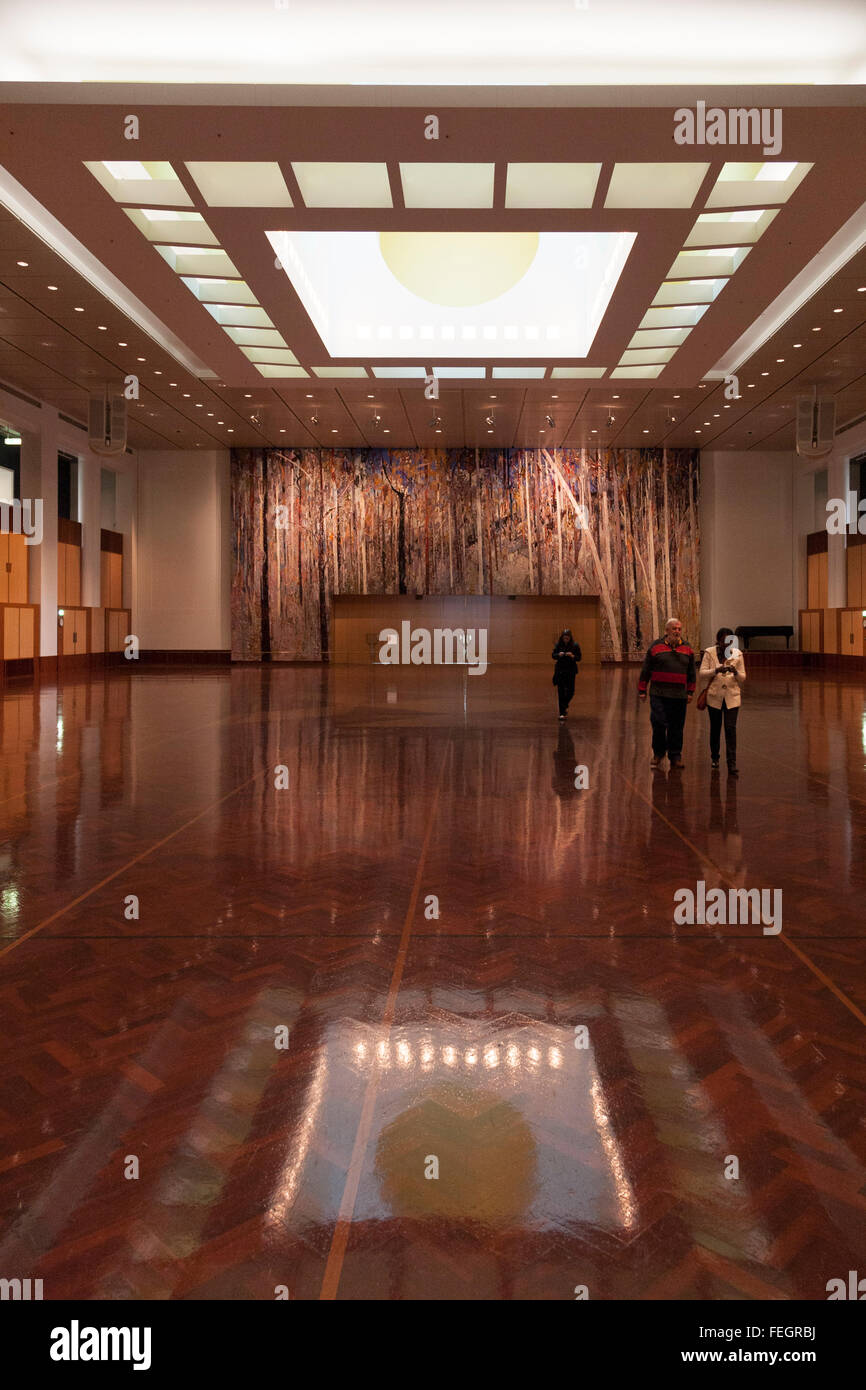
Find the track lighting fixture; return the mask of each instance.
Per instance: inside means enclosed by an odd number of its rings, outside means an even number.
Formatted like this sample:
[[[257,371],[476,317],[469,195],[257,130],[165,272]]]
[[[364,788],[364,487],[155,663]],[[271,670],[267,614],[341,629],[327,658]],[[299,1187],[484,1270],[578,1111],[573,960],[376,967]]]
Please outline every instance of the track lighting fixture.
[[[485,422],[487,426],[492,428],[494,424],[494,418],[492,415],[488,415],[485,419]]]
[[[317,415],[313,415],[311,418],[311,423],[316,427],[319,423],[319,419]]]
[[[550,415],[545,415],[546,422],[549,428],[554,428],[555,422]]]

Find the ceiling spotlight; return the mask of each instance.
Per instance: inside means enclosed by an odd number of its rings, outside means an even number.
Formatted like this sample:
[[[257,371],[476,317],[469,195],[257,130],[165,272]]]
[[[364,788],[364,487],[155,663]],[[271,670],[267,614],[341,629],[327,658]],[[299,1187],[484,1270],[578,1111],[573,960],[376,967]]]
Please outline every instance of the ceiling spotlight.
[[[381,422],[381,417],[379,414],[375,414],[373,418],[373,425],[378,427]]]
[[[545,418],[547,424],[549,428],[554,428],[555,422],[550,415],[546,415]]]
[[[485,419],[485,422],[488,427],[493,427],[494,423],[494,418],[492,415],[488,415]]]
[[[319,419],[317,415],[313,415],[311,418],[311,423],[316,427],[319,423]]]
[[[17,265],[24,268],[28,267],[29,263],[22,260],[17,261]]]
[[[441,418],[437,415],[432,418],[430,422],[430,426],[435,429],[440,433],[439,428],[441,425]]]
[[[612,427],[615,422],[615,417],[612,415],[608,415],[606,423],[608,427]]]

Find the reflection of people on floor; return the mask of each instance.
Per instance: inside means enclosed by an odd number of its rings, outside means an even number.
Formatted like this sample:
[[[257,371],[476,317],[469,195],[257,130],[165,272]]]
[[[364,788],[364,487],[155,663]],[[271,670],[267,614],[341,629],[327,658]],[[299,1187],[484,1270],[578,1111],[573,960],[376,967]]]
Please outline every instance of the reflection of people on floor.
[[[731,780],[726,783],[726,796],[724,804],[721,797],[721,786],[719,778],[710,778],[710,815],[707,832],[707,847],[709,856],[722,872],[738,882],[743,870],[743,842],[738,823],[737,804],[737,781]]]
[[[651,712],[652,742],[651,768],[658,768],[667,755],[672,771],[682,766],[683,732],[687,706],[692,700],[696,678],[694,652],[682,638],[682,625],[679,619],[671,618],[666,623],[664,637],[653,642],[647,651],[639,678],[638,695],[643,702],[649,693]]]
[[[575,770],[577,760],[574,742],[570,732],[566,726],[562,725],[559,730],[557,746],[553,754],[553,766],[552,789],[560,798],[565,799],[577,795],[577,789],[575,785]]]
[[[553,679],[553,684],[557,687],[559,704],[559,719],[564,720],[570,702],[574,694],[575,680],[582,654],[579,646],[574,640],[570,629],[564,629],[553,649],[552,656],[556,663]]]

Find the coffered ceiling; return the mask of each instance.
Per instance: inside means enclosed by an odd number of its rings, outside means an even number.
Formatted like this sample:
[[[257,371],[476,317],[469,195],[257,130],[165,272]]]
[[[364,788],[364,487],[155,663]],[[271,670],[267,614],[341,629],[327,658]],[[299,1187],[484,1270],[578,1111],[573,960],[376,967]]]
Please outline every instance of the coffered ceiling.
[[[836,397],[839,426],[866,413],[866,118],[862,89],[633,89],[626,104],[606,89],[497,93],[488,106],[456,88],[435,94],[373,88],[314,94],[309,88],[263,88],[256,104],[238,104],[237,89],[196,105],[193,87],[96,88],[6,83],[0,119],[0,383],[84,421],[87,393],[134,373],[140,398],[130,404],[130,444],[143,448],[270,444],[409,445],[697,445],[718,448],[792,448],[795,396],[814,387]],[[708,143],[708,115],[769,101],[763,127],[728,122],[723,143]],[[695,112],[702,143],[677,143],[683,108]],[[736,375],[740,398],[721,380]]]

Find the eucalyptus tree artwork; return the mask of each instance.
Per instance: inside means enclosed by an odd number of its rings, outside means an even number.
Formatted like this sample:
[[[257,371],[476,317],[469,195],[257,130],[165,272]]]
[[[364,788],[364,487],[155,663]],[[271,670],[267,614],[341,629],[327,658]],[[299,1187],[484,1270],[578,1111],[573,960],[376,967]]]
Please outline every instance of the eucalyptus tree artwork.
[[[699,454],[689,450],[270,450],[232,451],[232,653],[235,660],[320,660],[328,657],[330,597],[334,594],[477,594],[598,595],[602,602],[602,658],[617,661],[638,659],[669,616],[678,616],[692,642],[699,641]]]

